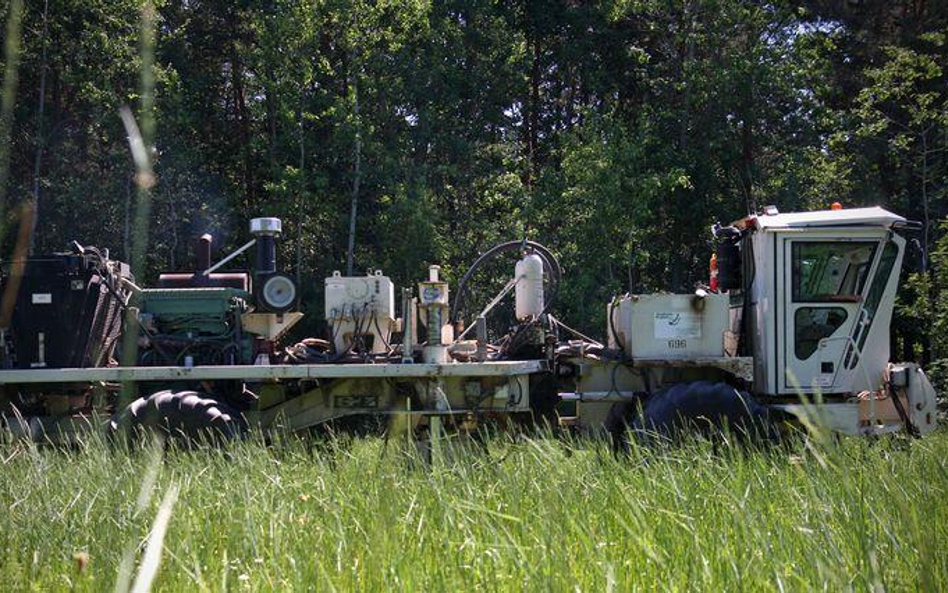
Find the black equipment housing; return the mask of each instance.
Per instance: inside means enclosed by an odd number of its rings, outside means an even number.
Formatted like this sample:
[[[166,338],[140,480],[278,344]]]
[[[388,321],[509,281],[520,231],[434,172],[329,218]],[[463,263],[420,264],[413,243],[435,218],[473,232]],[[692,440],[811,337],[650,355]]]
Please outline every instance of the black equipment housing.
[[[104,366],[109,362],[121,332],[122,311],[127,292],[121,281],[121,276],[130,277],[127,265],[109,261],[96,248],[80,248],[82,253],[60,253],[27,259],[18,288],[3,361],[5,368],[71,368]],[[3,268],[0,291],[16,287],[11,277],[12,264],[7,263]]]
[[[718,272],[718,288],[723,291],[743,288],[742,277],[741,234],[737,232],[723,232],[718,235],[718,241],[716,247],[716,253]],[[732,230],[728,228],[723,230]]]

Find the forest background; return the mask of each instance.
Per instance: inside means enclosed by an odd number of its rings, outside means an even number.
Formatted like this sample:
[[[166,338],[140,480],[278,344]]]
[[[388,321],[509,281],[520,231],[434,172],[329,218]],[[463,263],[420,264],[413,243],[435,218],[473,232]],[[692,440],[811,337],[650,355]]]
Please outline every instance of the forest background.
[[[922,224],[911,240],[893,333],[893,357],[948,368],[948,5],[940,0],[831,0],[754,2],[737,0],[490,1],[486,0],[159,0],[154,4],[152,53],[142,53],[142,0],[1,0],[4,102],[0,114],[0,194],[8,232],[26,203],[36,211],[33,252],[65,251],[72,240],[110,248],[114,257],[132,259],[137,182],[119,109],[126,106],[152,124],[154,174],[142,281],[151,282],[160,270],[191,268],[193,237],[213,232],[220,254],[248,240],[247,220],[262,215],[284,219],[283,266],[299,279],[310,332],[320,330],[323,278],[335,270],[358,274],[381,268],[401,287],[423,279],[428,263],[441,263],[449,280],[456,281],[477,254],[498,241],[528,237],[554,249],[566,270],[557,315],[585,332],[602,335],[605,304],[615,293],[692,289],[707,278],[712,223],[729,222],[772,203],[782,211],[879,204]],[[154,97],[140,97],[142,71],[154,78]]]

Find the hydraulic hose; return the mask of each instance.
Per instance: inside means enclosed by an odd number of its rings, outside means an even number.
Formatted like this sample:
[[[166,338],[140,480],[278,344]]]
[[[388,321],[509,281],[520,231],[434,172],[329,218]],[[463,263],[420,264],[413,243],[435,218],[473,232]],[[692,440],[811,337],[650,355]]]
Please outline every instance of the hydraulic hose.
[[[562,274],[562,269],[557,259],[548,248],[536,242],[527,240],[518,240],[497,244],[479,256],[464,275],[460,281],[449,318],[452,323],[460,322],[460,315],[464,308],[469,282],[480,267],[501,253],[526,248],[531,248],[543,259],[544,265],[550,275],[552,286],[541,315],[548,313],[556,299]]]

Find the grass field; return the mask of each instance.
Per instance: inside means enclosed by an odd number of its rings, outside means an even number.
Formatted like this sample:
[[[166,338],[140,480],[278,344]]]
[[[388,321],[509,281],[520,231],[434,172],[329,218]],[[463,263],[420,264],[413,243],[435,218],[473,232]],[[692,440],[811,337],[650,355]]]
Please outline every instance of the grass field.
[[[115,453],[98,444],[72,453],[23,445],[0,446],[0,551],[0,572],[5,590],[111,590],[139,573],[162,504],[170,514],[155,585],[160,590],[285,589],[304,590],[455,589],[622,590],[901,589],[944,590],[948,585],[948,434],[940,433],[919,442],[847,440],[840,445],[749,453],[696,444],[666,451],[633,451],[629,459],[615,460],[605,446],[548,439],[491,443],[489,454],[426,470],[370,440],[319,452],[299,442],[270,448],[245,442],[226,450]]]

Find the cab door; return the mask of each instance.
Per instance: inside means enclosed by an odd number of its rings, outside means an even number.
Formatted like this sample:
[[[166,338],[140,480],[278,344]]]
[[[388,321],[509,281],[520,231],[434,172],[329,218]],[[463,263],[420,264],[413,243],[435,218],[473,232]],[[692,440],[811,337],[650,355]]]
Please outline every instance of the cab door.
[[[782,309],[776,317],[778,328],[778,356],[784,370],[779,380],[781,393],[840,393],[844,388],[840,375],[844,356],[850,351],[853,333],[860,324],[860,314],[867,285],[882,238],[878,232],[851,232],[844,236],[827,231],[799,233],[787,233],[778,239],[778,247],[782,254],[782,273],[778,273],[778,292]]]

